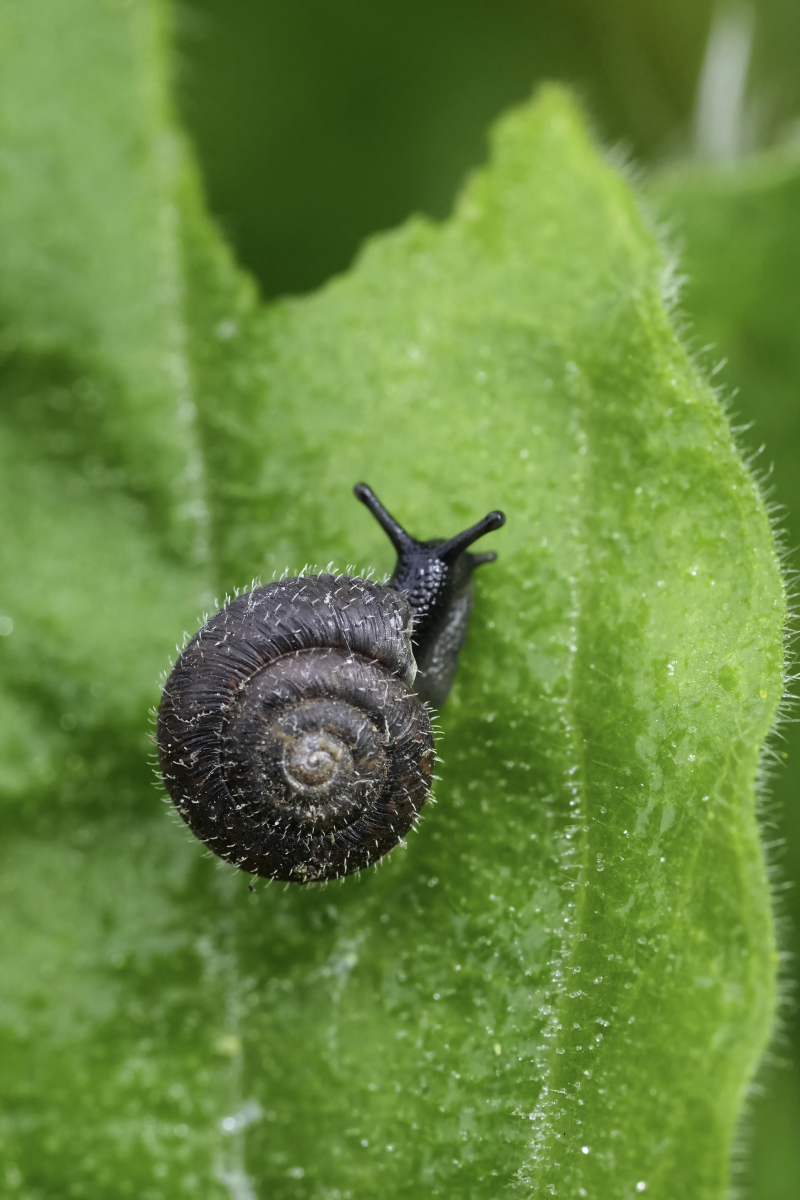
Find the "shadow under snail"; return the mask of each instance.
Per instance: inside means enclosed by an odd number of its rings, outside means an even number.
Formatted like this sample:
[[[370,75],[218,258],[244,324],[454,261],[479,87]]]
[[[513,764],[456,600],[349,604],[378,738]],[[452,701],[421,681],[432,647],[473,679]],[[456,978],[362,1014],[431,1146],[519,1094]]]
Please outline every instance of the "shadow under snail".
[[[467,549],[481,536],[504,525],[505,516],[497,510],[449,540],[416,541],[395,521],[365,484],[353,489],[390,538],[399,557],[388,585],[355,576],[323,574],[281,579],[239,596],[218,612],[188,641],[165,685],[158,715],[157,738],[161,774],[175,807],[194,833],[219,856],[252,875],[301,883],[333,879],[359,871],[389,852],[413,826],[430,790],[435,752],[428,706],[441,706],[450,690],[466,635],[473,601],[472,572],[477,565],[495,560],[495,553],[473,554]]]

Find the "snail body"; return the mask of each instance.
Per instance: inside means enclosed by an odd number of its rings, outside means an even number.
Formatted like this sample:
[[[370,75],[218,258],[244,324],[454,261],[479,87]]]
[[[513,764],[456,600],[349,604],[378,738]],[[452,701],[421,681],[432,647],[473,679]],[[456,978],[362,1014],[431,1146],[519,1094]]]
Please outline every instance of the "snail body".
[[[467,554],[466,546],[505,519],[496,512],[450,542],[417,543],[385,512],[369,489],[360,484],[355,493],[370,507],[398,549],[398,565],[388,585],[353,576],[311,575],[277,581],[237,597],[212,617],[187,644],[166,682],[159,711],[157,737],[162,778],[178,811],[196,835],[218,855],[253,875],[298,882],[332,879],[356,872],[384,856],[413,826],[431,787],[435,750],[427,702],[440,704],[449,690],[465,638],[472,601],[472,567],[495,556]]]

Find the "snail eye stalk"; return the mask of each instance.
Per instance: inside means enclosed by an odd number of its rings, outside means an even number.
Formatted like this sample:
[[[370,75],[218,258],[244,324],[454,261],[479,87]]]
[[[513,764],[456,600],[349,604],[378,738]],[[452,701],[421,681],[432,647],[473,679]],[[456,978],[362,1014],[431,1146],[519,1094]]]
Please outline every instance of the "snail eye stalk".
[[[399,556],[417,543],[389,513],[380,502],[372,490],[366,484],[358,483],[353,489],[356,496],[368,509],[388,536]]]
[[[412,551],[429,551],[431,556],[451,565],[475,542],[486,534],[502,527],[507,520],[503,511],[493,510],[477,523],[448,540],[436,539],[424,542],[413,538],[386,509],[369,486],[363,483],[354,485],[354,494],[368,509],[388,536],[400,557]],[[497,560],[494,551],[472,556],[472,567]]]

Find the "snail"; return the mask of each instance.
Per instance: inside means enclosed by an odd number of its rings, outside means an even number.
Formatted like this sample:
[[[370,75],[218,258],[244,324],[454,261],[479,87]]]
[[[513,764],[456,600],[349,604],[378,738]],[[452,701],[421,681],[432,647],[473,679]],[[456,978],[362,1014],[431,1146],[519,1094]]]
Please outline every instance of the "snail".
[[[354,873],[386,855],[414,825],[431,787],[435,750],[428,706],[440,706],[449,692],[466,635],[473,599],[472,570],[497,556],[467,551],[478,538],[504,524],[505,516],[497,510],[450,540],[416,541],[395,521],[365,484],[353,489],[387,533],[397,552],[397,565],[388,585],[349,575],[318,574],[281,579],[238,596],[208,620],[184,647],[165,685],[158,714],[157,743],[162,778],[176,808],[193,832],[217,854],[252,875],[302,883],[332,879]]]

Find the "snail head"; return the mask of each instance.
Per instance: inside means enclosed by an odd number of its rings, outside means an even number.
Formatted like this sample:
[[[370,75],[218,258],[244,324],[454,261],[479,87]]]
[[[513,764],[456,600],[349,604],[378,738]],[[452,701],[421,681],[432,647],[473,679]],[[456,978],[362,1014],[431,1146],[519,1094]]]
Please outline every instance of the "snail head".
[[[472,572],[478,566],[496,560],[495,552],[475,554],[467,549],[484,535],[503,526],[506,520],[505,513],[496,510],[488,513],[482,520],[451,538],[420,541],[411,536],[382,505],[372,490],[366,484],[360,483],[354,487],[354,494],[369,510],[389,537],[397,553],[397,563],[389,583],[390,587],[405,594],[414,615],[413,644],[422,656],[439,634],[459,593],[466,593],[470,588]]]

